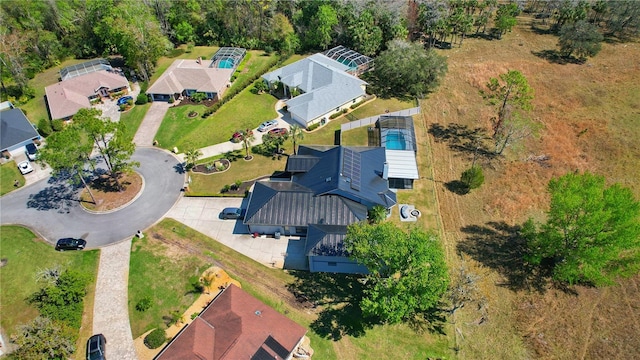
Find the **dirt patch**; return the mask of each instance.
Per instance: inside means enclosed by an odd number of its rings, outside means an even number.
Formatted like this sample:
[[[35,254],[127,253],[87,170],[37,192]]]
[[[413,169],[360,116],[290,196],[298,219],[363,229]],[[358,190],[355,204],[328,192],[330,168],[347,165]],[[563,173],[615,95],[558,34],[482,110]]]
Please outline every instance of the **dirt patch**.
[[[83,207],[91,211],[100,212],[111,211],[119,208],[125,205],[134,199],[142,189],[143,183],[142,177],[136,171],[118,175],[117,180],[109,176],[100,176],[88,184],[95,200],[95,204],[86,187],[81,194],[81,203]]]

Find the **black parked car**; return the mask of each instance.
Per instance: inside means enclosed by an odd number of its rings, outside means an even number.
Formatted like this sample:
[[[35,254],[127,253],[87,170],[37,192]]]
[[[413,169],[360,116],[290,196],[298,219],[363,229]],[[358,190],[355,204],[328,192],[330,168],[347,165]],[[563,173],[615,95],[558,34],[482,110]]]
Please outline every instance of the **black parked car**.
[[[106,360],[105,354],[106,338],[101,334],[91,336],[87,342],[87,349],[86,356],[87,360]]]
[[[82,239],[68,238],[62,238],[57,241],[55,249],[60,251],[69,250],[80,250],[84,249],[86,245],[86,241]]]

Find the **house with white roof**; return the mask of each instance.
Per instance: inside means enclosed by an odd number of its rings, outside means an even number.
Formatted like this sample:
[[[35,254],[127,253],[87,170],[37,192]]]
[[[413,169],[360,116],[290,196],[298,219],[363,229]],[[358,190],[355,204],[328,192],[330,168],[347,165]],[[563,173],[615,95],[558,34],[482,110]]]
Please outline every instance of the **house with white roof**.
[[[323,124],[329,121],[331,115],[339,112],[362,100],[366,97],[366,82],[349,73],[353,70],[352,66],[333,59],[324,54],[318,53],[263,75],[262,78],[271,85],[284,86],[285,97],[289,97],[293,94],[300,93],[300,95],[292,97],[285,101],[287,107],[287,111],[291,114],[291,118],[305,128],[317,123]]]

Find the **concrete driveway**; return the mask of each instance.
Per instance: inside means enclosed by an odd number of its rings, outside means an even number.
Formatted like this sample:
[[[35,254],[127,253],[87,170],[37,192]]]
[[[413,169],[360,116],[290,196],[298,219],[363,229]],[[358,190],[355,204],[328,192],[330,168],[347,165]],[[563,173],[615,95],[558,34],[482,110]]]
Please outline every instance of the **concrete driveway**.
[[[221,220],[218,215],[226,207],[241,207],[246,208],[247,199],[237,198],[199,198],[182,197],[166,215],[196,230],[241,253],[269,267],[296,269],[306,269],[307,265],[304,253],[304,238],[282,236],[279,240],[272,237],[262,237],[254,238],[249,234],[246,226],[239,220]]]

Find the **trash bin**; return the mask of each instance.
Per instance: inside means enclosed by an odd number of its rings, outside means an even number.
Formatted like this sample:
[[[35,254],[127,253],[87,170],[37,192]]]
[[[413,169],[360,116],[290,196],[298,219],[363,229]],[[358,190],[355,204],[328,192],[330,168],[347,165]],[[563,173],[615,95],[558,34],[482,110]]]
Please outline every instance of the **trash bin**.
[[[276,231],[274,235],[275,240],[276,239],[280,239],[281,235],[282,234],[278,231]]]

